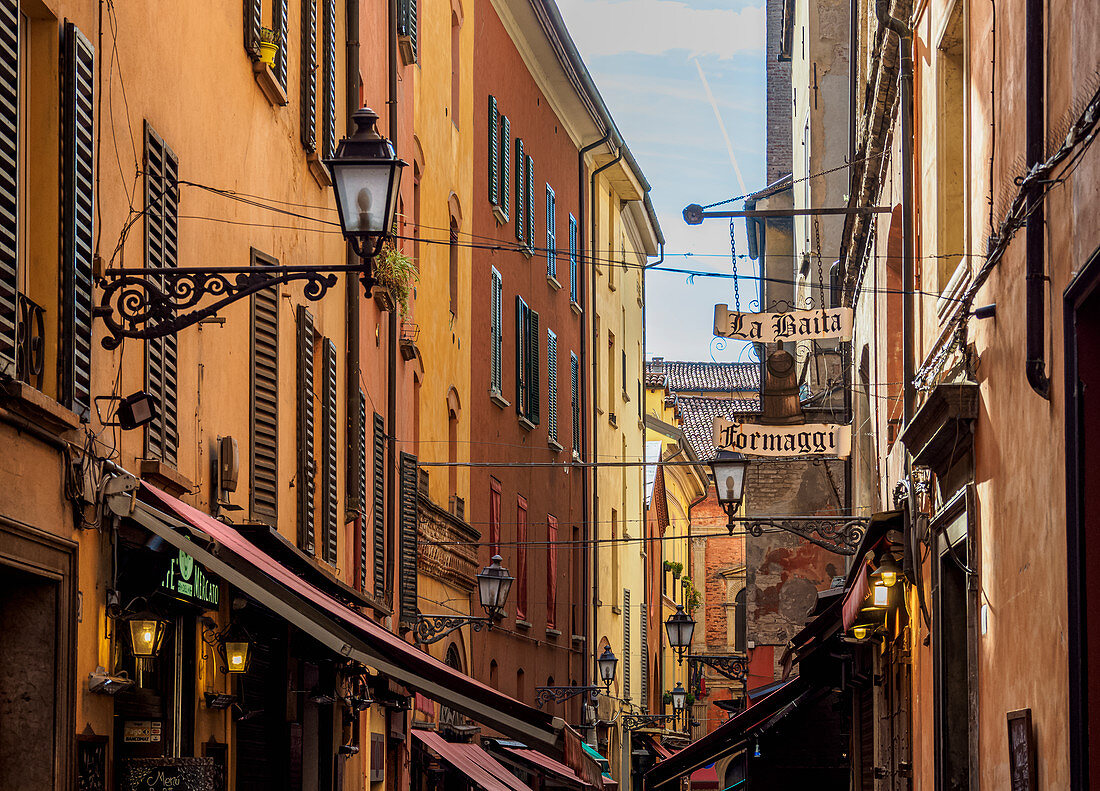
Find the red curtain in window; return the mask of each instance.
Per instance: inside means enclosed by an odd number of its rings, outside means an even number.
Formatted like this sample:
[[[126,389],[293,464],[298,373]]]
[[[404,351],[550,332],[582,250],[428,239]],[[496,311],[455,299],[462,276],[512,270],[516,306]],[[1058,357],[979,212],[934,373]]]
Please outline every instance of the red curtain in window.
[[[489,510],[489,537],[490,555],[499,555],[500,545],[501,511],[501,483],[494,478],[490,478],[490,484],[491,488]]]
[[[556,596],[557,574],[557,551],[558,527],[556,518],[548,515],[547,522],[547,628],[556,628]]]
[[[527,512],[527,502],[524,497],[519,496],[517,502],[517,597],[516,616],[517,620],[526,620],[526,614],[528,601],[527,570],[527,547],[528,535]]]

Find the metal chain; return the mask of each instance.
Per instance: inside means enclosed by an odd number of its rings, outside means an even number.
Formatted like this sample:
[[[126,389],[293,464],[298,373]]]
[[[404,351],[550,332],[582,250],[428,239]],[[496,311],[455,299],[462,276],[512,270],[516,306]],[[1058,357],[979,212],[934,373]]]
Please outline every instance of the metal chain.
[[[740,313],[739,283],[739,279],[737,269],[738,257],[736,252],[735,235],[735,222],[731,217],[730,224],[730,240],[732,268],[734,277],[733,282],[734,290],[735,310]]]
[[[821,253],[820,235],[818,219],[814,217],[813,222],[814,226],[815,244],[815,249],[817,260],[817,268],[819,280],[820,294],[820,300],[823,312],[826,308],[825,289],[825,283],[823,275],[823,267]]]

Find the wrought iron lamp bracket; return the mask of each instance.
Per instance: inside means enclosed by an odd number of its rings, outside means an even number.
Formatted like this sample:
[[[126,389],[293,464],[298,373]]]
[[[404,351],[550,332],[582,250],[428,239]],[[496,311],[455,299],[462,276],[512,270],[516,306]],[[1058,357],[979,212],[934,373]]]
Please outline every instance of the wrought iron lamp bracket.
[[[485,627],[491,628],[492,620],[488,617],[440,615],[427,615],[419,613],[413,628],[416,643],[423,645],[435,643],[464,626],[470,625],[473,632],[479,632]]]
[[[676,721],[678,715],[674,714],[622,714],[621,719],[622,727],[626,730],[634,730],[645,727],[654,727],[667,723]]]
[[[725,678],[743,683],[747,681],[748,671],[748,657],[741,655],[688,655],[689,668],[693,665],[705,665],[712,668]]]
[[[865,534],[869,522],[868,518],[847,516],[841,517],[829,517],[807,516],[764,518],[741,518],[730,516],[727,526],[732,534],[734,528],[738,525],[743,525],[748,533],[754,537],[760,537],[765,528],[780,529],[796,534],[815,544],[838,554],[854,556]]]
[[[167,336],[214,316],[224,307],[272,286],[304,280],[304,297],[311,301],[319,300],[339,282],[338,273],[358,273],[365,289],[369,290],[374,284],[371,265],[372,252],[356,264],[343,265],[259,266],[188,268],[168,267],[162,268],[108,269],[100,283],[104,291],[93,315],[103,319],[109,334],[102,339],[102,345],[109,350],[117,348],[125,338],[148,340]],[[216,301],[203,307],[197,306],[205,297],[219,297]],[[353,242],[352,246],[358,255],[362,246]]]
[[[536,690],[536,696],[535,700],[537,708],[541,708],[548,702],[560,703],[579,695],[587,693],[590,698],[594,699],[600,688],[596,686],[538,686]]]

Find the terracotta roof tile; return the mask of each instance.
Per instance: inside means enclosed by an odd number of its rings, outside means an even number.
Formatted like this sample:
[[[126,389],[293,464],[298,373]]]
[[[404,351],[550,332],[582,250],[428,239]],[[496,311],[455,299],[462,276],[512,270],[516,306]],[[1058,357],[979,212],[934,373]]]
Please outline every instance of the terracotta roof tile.
[[[667,377],[667,386],[674,392],[705,392],[728,393],[738,391],[758,391],[760,386],[760,366],[756,363],[728,363],[685,361],[656,360],[647,361],[645,374],[647,386],[654,387],[661,385],[663,379]]]
[[[701,462],[706,463],[715,457],[715,450],[712,440],[712,426],[714,417],[719,416],[729,419],[743,418],[759,412],[759,399],[728,399],[698,396],[681,396],[676,399],[682,415],[682,428],[697,457]]]

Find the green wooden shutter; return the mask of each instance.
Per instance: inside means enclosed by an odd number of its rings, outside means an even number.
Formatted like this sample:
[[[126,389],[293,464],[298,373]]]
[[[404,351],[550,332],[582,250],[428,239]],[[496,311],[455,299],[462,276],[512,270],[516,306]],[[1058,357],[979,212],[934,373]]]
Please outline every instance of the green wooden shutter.
[[[337,565],[338,551],[339,501],[338,494],[338,431],[337,408],[338,389],[337,382],[337,351],[334,343],[326,337],[322,350],[321,438],[321,503],[322,559],[332,565]]]
[[[253,60],[257,60],[259,55],[260,29],[262,25],[262,0],[244,0],[244,46],[249,55]]]
[[[94,49],[74,24],[67,22],[64,29],[63,54],[61,221],[62,290],[60,339],[59,388],[62,403],[76,413],[90,416],[91,398],[92,297],[93,279],[92,263],[94,226]]]
[[[491,302],[490,306],[491,354],[491,373],[490,390],[500,393],[502,392],[502,281],[500,273],[493,267],[491,273]]]
[[[275,57],[275,75],[281,87],[286,91],[288,80],[288,71],[289,5],[288,0],[273,0],[273,29],[277,32],[279,47]]]
[[[500,143],[499,147],[501,155],[500,188],[499,190],[500,208],[506,222],[508,221],[511,207],[511,144],[510,121],[506,116],[502,116],[500,127]]]
[[[631,658],[632,654],[631,633],[630,591],[624,589],[623,594],[623,678],[624,682],[623,689],[623,695],[628,701],[631,697]],[[611,551],[617,551],[616,547]]]
[[[572,446],[574,453],[580,454],[580,414],[579,391],[579,368],[577,356],[571,352],[570,357],[571,379],[571,399],[572,421]]]
[[[644,712],[648,711],[649,664],[648,645],[648,619],[646,603],[643,598],[640,608],[640,651],[639,655],[640,661],[640,668],[642,675],[640,679],[640,704]]]
[[[19,11],[17,2],[2,2],[0,6],[0,370],[15,375],[17,315],[19,196],[19,164],[21,159],[19,148]]]
[[[535,311],[528,309],[527,314],[527,331],[528,351],[526,363],[528,373],[527,378],[527,417],[530,422],[537,425],[540,421],[540,341],[539,314]]]
[[[302,0],[301,39],[301,122],[300,137],[302,145],[307,152],[314,152],[316,148],[317,42],[317,0]]]
[[[525,161],[526,165],[525,182],[526,202],[526,213],[527,217],[525,229],[525,242],[526,246],[529,250],[533,250],[534,232],[534,193],[533,189],[534,179],[533,160],[531,156],[526,156]]]
[[[526,195],[525,190],[524,145],[522,139],[517,138],[515,142],[515,172],[516,192],[515,213],[516,217],[515,228],[516,237],[521,243],[525,240]]]
[[[488,144],[488,194],[489,202],[495,206],[499,204],[499,140],[498,136],[499,120],[499,114],[496,97],[491,95],[488,98],[488,133],[489,137]]]
[[[314,395],[314,321],[312,315],[305,306],[299,305],[297,311],[297,439],[298,461],[297,477],[298,503],[298,547],[311,554],[315,552],[314,518],[315,514],[314,496],[315,492]]]
[[[385,597],[386,532],[385,527],[385,472],[386,444],[385,422],[381,415],[374,413],[373,420],[373,444],[372,467],[373,490],[372,499],[373,569],[374,597],[380,601]]]
[[[335,0],[323,0],[322,50],[323,66],[322,131],[322,157],[329,158],[334,157],[337,141],[336,116],[336,17]]]
[[[528,352],[528,345],[526,335],[526,316],[528,308],[523,299],[518,295],[516,296],[515,355],[516,391],[516,412],[522,416],[527,414],[527,372],[526,359]]]
[[[570,276],[570,298],[572,303],[579,303],[578,296],[578,257],[577,253],[578,235],[578,231],[576,218],[571,213],[569,216],[569,254]]]
[[[251,300],[251,488],[251,511],[253,519],[275,527],[278,513],[278,329],[278,288],[267,288],[252,295]],[[253,251],[253,266],[260,261]]]
[[[417,457],[403,451],[400,455],[400,550],[399,555],[400,619],[402,624],[409,627],[414,626],[418,616],[417,561],[417,542],[418,538],[417,517],[418,498],[417,485]]]
[[[548,437],[556,442],[558,441],[558,389],[557,366],[557,339],[555,334],[548,328],[547,333],[547,391],[548,395],[547,410],[547,427]]]

